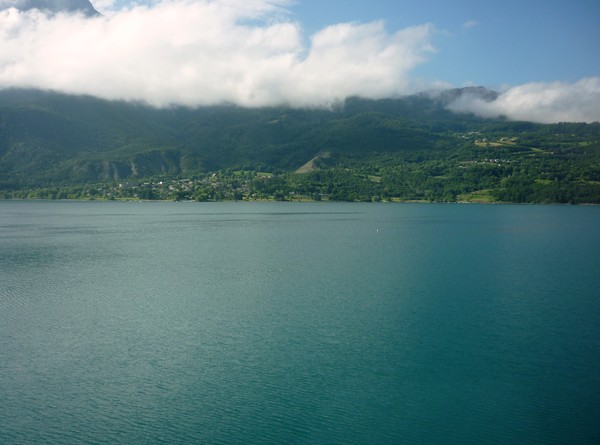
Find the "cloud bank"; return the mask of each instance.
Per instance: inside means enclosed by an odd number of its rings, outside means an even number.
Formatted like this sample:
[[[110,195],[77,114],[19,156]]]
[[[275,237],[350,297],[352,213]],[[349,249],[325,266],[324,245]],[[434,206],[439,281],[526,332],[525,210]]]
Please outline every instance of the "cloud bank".
[[[392,34],[387,32],[382,22],[337,24],[323,29],[307,39],[300,25],[289,18],[286,0],[205,0],[187,1],[161,1],[149,7],[140,6],[111,12],[104,17],[88,18],[75,14],[46,15],[36,10],[24,12],[12,8],[0,12],[0,88],[31,87],[77,94],[88,94],[107,99],[141,101],[155,106],[182,105],[193,106],[228,103],[250,106],[285,104],[295,106],[328,106],[353,95],[375,98],[390,97],[411,91],[410,70],[424,62],[433,49],[430,43],[433,27],[429,25],[411,27]]]
[[[494,101],[486,101],[481,98],[466,94],[447,107],[456,112],[471,112],[483,117],[496,117],[503,116],[509,119],[543,123],[570,122],[574,121],[583,122],[600,122],[600,77],[584,78],[574,83],[555,82],[549,83],[530,83],[509,88],[505,91]]]
[[[116,10],[114,0],[98,0],[94,2],[105,16],[91,18],[78,14],[48,14],[35,10],[23,12],[7,6],[30,0],[0,0],[0,88],[38,88],[73,94],[87,94],[110,100],[138,101],[159,107],[174,105],[197,106],[229,103],[251,107],[282,105],[297,107],[329,107],[353,95],[375,99],[400,96],[432,87],[414,78],[411,72],[435,53],[431,41],[438,31],[430,24],[411,27],[392,33],[388,32],[382,22],[334,24],[308,37],[289,11],[291,0],[157,0],[150,6],[137,6]],[[508,88],[495,102],[486,102],[475,97],[464,96],[449,106],[454,111],[475,113],[485,117],[505,116],[510,119],[543,122],[574,121],[600,121],[600,78],[592,77],[573,83],[534,83]],[[477,26],[476,21],[465,22],[466,27]]]

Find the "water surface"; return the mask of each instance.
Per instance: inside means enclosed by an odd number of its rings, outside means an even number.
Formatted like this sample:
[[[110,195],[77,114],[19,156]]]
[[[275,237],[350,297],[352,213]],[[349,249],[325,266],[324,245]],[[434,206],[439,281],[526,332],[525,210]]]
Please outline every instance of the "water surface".
[[[267,203],[0,202],[0,443],[23,444],[59,443],[188,444],[276,443],[537,444],[600,444],[600,207]]]

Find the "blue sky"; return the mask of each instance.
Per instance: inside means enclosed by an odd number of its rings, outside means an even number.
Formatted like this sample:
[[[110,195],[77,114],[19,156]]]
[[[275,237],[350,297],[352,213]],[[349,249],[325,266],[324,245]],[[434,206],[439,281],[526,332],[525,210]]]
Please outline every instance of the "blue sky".
[[[246,106],[288,105],[298,107],[329,107],[352,95],[370,98],[396,97],[425,90],[480,85],[499,91],[502,95],[491,105],[473,99],[452,105],[454,110],[540,122],[575,121],[600,121],[600,0],[506,0],[493,2],[481,0],[367,0],[146,0],[134,2],[121,0],[91,0],[103,17],[47,15],[34,11],[22,12],[9,7],[21,0],[0,0],[0,88],[33,87],[106,98],[144,102],[154,106],[200,106],[226,102]]]
[[[388,29],[393,30],[426,23],[432,23],[437,31],[432,40],[437,52],[414,73],[431,79],[444,80],[458,86],[469,83],[496,88],[503,84],[519,84],[535,81],[575,81],[581,78],[600,75],[600,0],[504,0],[500,1],[474,0],[375,0],[362,1],[346,0],[300,0],[291,9],[309,33],[333,23],[348,21],[370,21],[383,19]]]

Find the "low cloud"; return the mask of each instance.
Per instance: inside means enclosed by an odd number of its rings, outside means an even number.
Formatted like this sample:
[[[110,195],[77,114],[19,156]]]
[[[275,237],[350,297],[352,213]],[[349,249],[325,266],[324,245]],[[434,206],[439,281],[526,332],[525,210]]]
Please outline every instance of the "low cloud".
[[[488,101],[473,95],[464,95],[449,105],[450,110],[457,112],[468,112],[484,117],[498,117],[503,116],[511,120],[518,120],[545,123],[568,122],[600,122],[600,77],[593,77],[580,80],[574,83],[555,82],[547,83],[530,83],[509,88],[505,91],[494,101]]]
[[[149,5],[115,9],[115,0],[98,0],[94,2],[104,16],[87,18],[80,14],[48,14],[35,10],[22,12],[7,6],[30,0],[0,0],[0,89],[17,87],[47,89],[73,94],[87,94],[103,98],[143,102],[158,107],[174,105],[198,106],[227,103],[253,107],[275,105],[288,105],[296,107],[329,107],[353,95],[372,99],[394,97],[434,87],[415,78],[411,72],[435,53],[431,41],[438,31],[430,24],[411,27],[392,33],[387,31],[383,22],[334,24],[308,37],[290,13],[291,0],[158,0]],[[510,119],[543,122],[574,121],[600,121],[600,78],[592,77],[573,83],[532,83],[508,88],[493,103],[466,94],[448,107],[457,112],[472,112],[485,117],[505,116]],[[463,25],[468,28],[478,24],[471,20]]]
[[[88,94],[107,99],[118,99],[144,102],[155,106],[184,105],[193,106],[228,103],[250,106],[285,104],[295,106],[328,106],[354,95],[372,98],[391,97],[410,92],[415,88],[408,74],[434,51],[430,41],[435,29],[430,25],[415,26],[393,33],[386,32],[383,22],[337,24],[323,29],[308,38],[303,33],[301,25],[291,19],[287,0],[205,0],[187,1],[161,1],[151,6],[138,6],[117,11],[105,11],[104,17],[86,18],[77,14],[47,15],[37,10],[21,12],[13,8],[0,11],[0,88],[21,87],[41,88],[76,94]],[[106,0],[101,5],[109,8],[115,3]]]
[[[475,28],[479,26],[479,24],[477,21],[473,20],[466,21],[468,22],[463,23],[462,27],[465,29],[470,29]]]

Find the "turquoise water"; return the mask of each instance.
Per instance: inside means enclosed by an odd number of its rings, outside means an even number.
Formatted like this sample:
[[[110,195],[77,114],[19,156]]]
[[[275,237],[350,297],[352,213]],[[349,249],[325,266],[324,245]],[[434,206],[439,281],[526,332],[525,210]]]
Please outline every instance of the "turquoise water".
[[[0,443],[247,444],[251,443],[320,444],[600,444],[600,207],[379,204],[250,203],[0,202]]]

